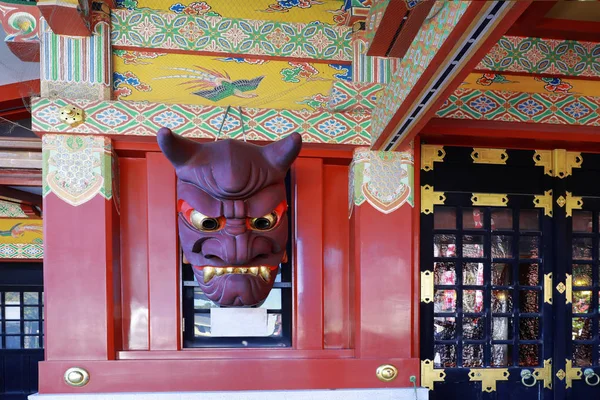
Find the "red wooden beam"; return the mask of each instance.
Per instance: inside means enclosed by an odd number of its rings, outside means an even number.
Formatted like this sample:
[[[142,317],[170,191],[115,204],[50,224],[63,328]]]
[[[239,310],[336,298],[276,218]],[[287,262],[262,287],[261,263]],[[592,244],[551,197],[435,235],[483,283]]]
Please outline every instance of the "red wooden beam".
[[[379,100],[378,104],[393,103],[391,118],[381,133],[376,132],[376,139],[372,146],[373,150],[393,150],[414,138],[422,127],[432,118],[448,96],[453,93],[490,49],[502,36],[529,5],[530,1],[497,3],[493,2],[472,2],[437,52],[407,96],[403,99],[397,98],[397,94],[390,90],[385,93],[385,97]],[[470,34],[475,31],[481,32],[484,31],[474,40]],[[385,114],[380,114],[379,127],[385,122]],[[462,60],[454,61],[455,54],[463,54]],[[466,53],[462,51],[468,43],[469,47]],[[490,21],[489,16],[495,12],[495,17]],[[402,79],[400,74],[393,79]],[[373,122],[372,127],[378,125]]]
[[[412,9],[408,10],[403,22],[399,28],[399,33],[391,46],[387,55],[389,57],[403,58],[430,12],[436,1],[426,1],[418,4]]]
[[[409,10],[405,1],[401,0],[390,0],[383,14],[381,21],[376,29],[375,34],[368,49],[367,54],[369,56],[387,56],[388,51],[393,44],[399,30],[406,21],[407,15]]]
[[[52,30],[54,34],[73,36],[91,36],[90,21],[93,0],[84,0],[82,3],[77,0],[37,0],[38,7],[42,15]],[[88,9],[84,11],[80,10],[80,2]]]
[[[7,46],[20,60],[28,62],[39,62],[40,56],[39,26],[40,12],[34,3],[29,5],[12,3],[4,4],[0,11],[0,24],[6,33],[5,42]]]

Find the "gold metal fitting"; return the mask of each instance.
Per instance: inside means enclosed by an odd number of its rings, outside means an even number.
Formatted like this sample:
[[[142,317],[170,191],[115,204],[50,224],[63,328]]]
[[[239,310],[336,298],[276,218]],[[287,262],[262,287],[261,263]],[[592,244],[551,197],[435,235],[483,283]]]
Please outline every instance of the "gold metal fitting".
[[[388,382],[392,381],[397,378],[398,374],[398,369],[394,366],[389,364],[385,364],[378,367],[376,372],[377,378],[383,382]]]
[[[68,105],[60,109],[59,114],[60,120],[65,123],[71,126],[71,127],[75,127],[83,123],[85,118],[84,111],[81,109],[71,105]]]
[[[64,380],[67,385],[74,387],[83,387],[88,383],[90,379],[90,375],[88,371],[82,368],[78,367],[72,367],[67,370],[64,375]]]

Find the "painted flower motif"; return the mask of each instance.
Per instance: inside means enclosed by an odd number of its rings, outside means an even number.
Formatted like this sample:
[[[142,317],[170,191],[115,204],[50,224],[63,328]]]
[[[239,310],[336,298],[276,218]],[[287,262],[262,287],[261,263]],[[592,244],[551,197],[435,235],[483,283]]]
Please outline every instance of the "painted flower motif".
[[[344,125],[337,121],[333,119],[328,119],[317,126],[319,130],[327,135],[334,137],[342,134],[348,129]]]
[[[482,113],[486,113],[492,110],[497,107],[497,105],[493,100],[486,96],[481,96],[476,98],[472,101],[469,104],[470,107]]]
[[[228,39],[232,46],[236,47],[244,40],[249,38],[249,35],[248,35],[241,29],[236,25],[235,25],[224,33],[223,32],[223,36]]]
[[[291,40],[288,35],[285,34],[280,28],[276,28],[269,34],[266,37],[270,42],[272,45],[279,49]]]
[[[543,106],[539,103],[533,99],[529,99],[517,105],[517,108],[522,112],[526,114],[526,115],[533,116],[543,111]]]
[[[576,66],[582,59],[573,49],[568,49],[565,53],[560,56],[560,59],[570,68],[572,68]]]
[[[133,30],[137,31],[140,35],[144,37],[145,40],[148,40],[155,35],[160,31],[159,28],[154,25],[149,19],[145,18],[140,24],[133,26]]]
[[[58,107],[54,106],[50,106],[40,110],[37,112],[37,116],[45,122],[49,124],[53,125],[57,124],[61,122],[58,117],[59,113],[59,111]]]
[[[331,94],[331,99],[330,101],[332,105],[336,105],[341,103],[347,100],[348,99],[348,95],[342,91],[339,90],[335,88],[333,88]]]
[[[221,129],[221,133],[231,131],[240,126],[240,121],[229,115],[223,124],[224,115],[219,115],[209,121],[209,124],[218,130]]]
[[[187,39],[190,41],[195,41],[197,40],[204,35],[204,31],[198,27],[196,23],[192,21],[191,21],[186,24],[179,30],[182,35]]]
[[[309,39],[308,40],[314,47],[318,49],[319,52],[324,52],[322,51],[334,43],[332,40],[331,40],[326,36],[325,36],[323,32],[319,30],[318,32]]]
[[[270,130],[278,134],[284,134],[292,130],[294,126],[292,122],[285,118],[280,116],[277,116],[265,121],[265,127]]]
[[[177,113],[170,111],[166,111],[158,115],[153,118],[153,122],[160,126],[165,127],[172,129],[172,128],[176,128],[185,123],[185,119]]]
[[[591,112],[591,110],[579,101],[577,101],[570,104],[566,107],[564,109],[565,112],[574,118],[580,118],[585,116]]]
[[[103,124],[113,127],[117,126],[127,121],[127,115],[118,110],[114,108],[109,108],[104,110],[100,113],[96,115],[96,119]]]
[[[523,54],[524,57],[531,62],[532,65],[537,66],[539,62],[545,58],[545,56],[543,52],[537,47],[539,46],[533,46],[530,50]]]
[[[495,64],[499,63],[500,62],[507,56],[508,56],[508,52],[501,46],[496,44],[488,54],[486,58],[488,57],[492,59]]]

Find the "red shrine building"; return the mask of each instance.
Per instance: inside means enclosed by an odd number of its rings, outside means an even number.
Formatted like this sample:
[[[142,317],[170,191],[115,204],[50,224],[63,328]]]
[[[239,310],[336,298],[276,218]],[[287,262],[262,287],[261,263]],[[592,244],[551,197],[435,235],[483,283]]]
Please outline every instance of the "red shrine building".
[[[8,400],[252,399],[401,400],[600,399],[600,5],[598,1],[218,0],[63,0],[1,1],[0,148],[0,398]]]

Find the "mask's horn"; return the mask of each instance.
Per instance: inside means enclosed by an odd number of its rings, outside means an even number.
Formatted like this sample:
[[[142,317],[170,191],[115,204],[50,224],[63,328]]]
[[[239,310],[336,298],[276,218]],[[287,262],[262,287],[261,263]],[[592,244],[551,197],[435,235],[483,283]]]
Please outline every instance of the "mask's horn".
[[[263,148],[263,153],[265,157],[270,163],[283,171],[287,171],[298,155],[302,146],[302,139],[300,133],[295,132],[284,138],[264,147]]]
[[[173,165],[176,168],[183,166],[187,161],[193,157],[195,153],[199,151],[200,144],[184,138],[180,136],[173,134],[171,129],[162,127],[157,134],[157,140],[160,148],[167,158]]]

